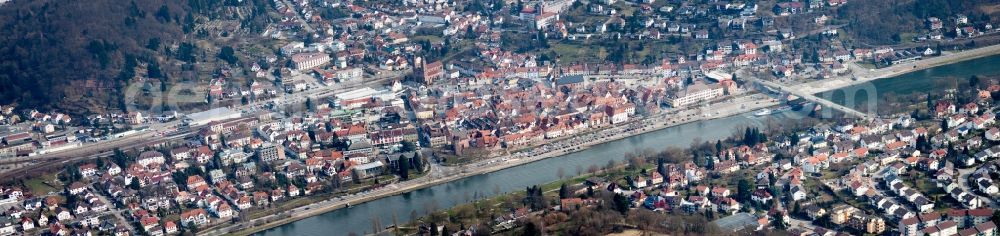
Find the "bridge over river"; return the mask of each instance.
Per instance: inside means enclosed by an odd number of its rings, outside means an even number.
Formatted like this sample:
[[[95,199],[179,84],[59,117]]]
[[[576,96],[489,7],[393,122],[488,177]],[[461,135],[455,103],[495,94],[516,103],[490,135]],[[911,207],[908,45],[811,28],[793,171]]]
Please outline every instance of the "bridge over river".
[[[874,114],[868,114],[843,105],[838,104],[830,100],[820,98],[812,94],[792,86],[785,85],[765,80],[761,80],[751,77],[747,77],[754,83],[765,86],[796,96],[805,100],[819,104],[823,106],[843,112],[849,116],[851,116],[862,119],[867,120],[878,117]]]

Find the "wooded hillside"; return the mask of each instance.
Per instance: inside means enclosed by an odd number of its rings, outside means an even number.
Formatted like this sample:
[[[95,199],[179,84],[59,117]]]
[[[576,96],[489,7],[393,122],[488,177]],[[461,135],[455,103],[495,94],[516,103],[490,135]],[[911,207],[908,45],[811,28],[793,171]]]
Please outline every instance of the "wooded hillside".
[[[945,22],[955,18],[957,14],[963,14],[969,17],[970,22],[996,22],[998,11],[988,10],[1000,6],[995,0],[910,0],[906,1],[888,0],[866,0],[864,1],[851,1],[843,7],[837,10],[838,18],[846,20],[848,24],[845,29],[849,36],[863,43],[874,45],[890,45],[900,43],[903,34],[926,31],[926,21],[928,17],[937,17]]]
[[[79,1],[16,1],[0,9],[0,92],[0,103],[18,102],[24,107],[56,108],[74,110],[107,101],[106,92],[112,92],[116,83],[114,79],[123,66],[126,56],[147,56],[152,51],[144,47],[151,38],[174,39],[184,36],[181,24],[177,24],[187,13],[184,7],[173,1],[138,0],[134,2],[107,0]],[[86,97],[82,101],[64,100],[65,97]],[[89,79],[93,79],[89,84],[85,81]]]
[[[267,22],[261,19],[269,8],[265,0],[240,1],[230,0],[196,0],[174,1],[139,0],[90,0],[86,1],[35,0],[31,1],[13,1],[0,8],[0,104],[18,103],[23,108],[57,109],[74,114],[87,114],[117,109],[122,106],[121,93],[130,80],[136,76],[169,81],[167,69],[180,68],[185,63],[194,64],[203,54],[198,45],[205,45],[200,40],[213,44],[217,35],[197,31],[197,25],[207,20],[231,18],[237,14],[226,14],[225,6],[249,6],[251,14],[239,22],[252,29],[261,30]]]

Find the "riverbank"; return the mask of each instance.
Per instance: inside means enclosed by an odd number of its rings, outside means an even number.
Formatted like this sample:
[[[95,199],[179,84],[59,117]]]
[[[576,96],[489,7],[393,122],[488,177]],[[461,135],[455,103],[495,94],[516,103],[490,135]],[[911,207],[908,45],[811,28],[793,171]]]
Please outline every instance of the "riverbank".
[[[996,55],[1000,54],[1000,45],[993,45],[991,46],[956,52],[948,52],[940,56],[895,65],[879,69],[870,69],[864,68],[854,63],[849,63],[852,71],[850,75],[821,80],[795,85],[799,89],[808,93],[815,94],[842,88],[881,79],[894,77],[918,71],[974,59]]]
[[[199,233],[206,235],[248,235],[303,219],[343,208],[349,205],[356,205],[366,202],[438,185],[478,175],[485,174],[534,162],[586,150],[593,146],[663,129],[686,124],[722,118],[748,113],[760,109],[778,105],[778,101],[761,94],[751,94],[729,99],[702,107],[686,109],[675,114],[671,118],[661,115],[638,120],[622,126],[617,126],[593,132],[597,134],[606,134],[575,145],[552,149],[546,152],[518,157],[512,156],[500,157],[467,164],[463,166],[462,171],[457,174],[434,178],[429,175],[421,178],[390,185],[365,195],[355,195],[322,201],[293,209],[286,214],[276,215],[255,219],[250,222],[209,230]],[[630,126],[636,124],[640,125],[629,130]],[[626,129],[619,132],[614,129]]]
[[[472,226],[481,221],[490,221],[494,219],[483,216],[501,215],[510,211],[506,208],[493,208],[508,202],[520,202],[527,192],[522,189],[513,191],[495,194],[491,196],[469,200],[464,203],[447,208],[441,209],[401,224],[399,228],[387,227],[382,232],[397,235],[411,235],[417,232],[421,223],[437,222],[443,223],[434,219],[449,218],[463,214],[458,211],[475,209],[476,214],[470,214],[480,218],[462,218],[458,220]],[[641,173],[655,171],[656,169],[654,162],[644,163],[637,167],[633,166],[628,162],[617,163],[612,167],[604,166],[599,169],[594,169],[579,173],[573,176],[558,179],[542,184],[536,184],[524,187],[536,187],[541,190],[544,196],[551,199],[559,199],[560,188],[564,185],[579,195],[579,192],[586,189],[585,183],[588,178],[596,177],[608,180],[622,179],[626,176],[634,176]],[[451,228],[458,223],[452,222]],[[537,211],[528,214],[534,214],[541,211]],[[478,209],[477,205],[484,209]]]

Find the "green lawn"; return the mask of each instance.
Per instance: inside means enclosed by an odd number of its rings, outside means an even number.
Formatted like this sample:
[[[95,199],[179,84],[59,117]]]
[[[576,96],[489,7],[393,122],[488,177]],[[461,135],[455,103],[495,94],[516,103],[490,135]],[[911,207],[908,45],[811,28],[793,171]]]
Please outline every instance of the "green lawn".
[[[50,174],[39,177],[30,179],[24,182],[25,185],[32,194],[36,196],[42,196],[46,195],[50,192],[55,192],[59,191],[63,188],[61,184],[56,180],[55,174]]]
[[[250,219],[254,219],[269,215],[277,214],[283,212],[302,206],[325,200],[327,198],[318,198],[314,196],[304,197],[299,197],[295,198],[282,202],[274,203],[275,207],[260,209],[262,208],[256,208],[253,210],[251,210]]]
[[[415,41],[426,40],[430,42],[442,42],[443,40],[440,36],[432,35],[421,35],[419,36],[414,36],[411,40],[411,41]]]
[[[915,33],[904,33],[900,34],[901,43],[913,42],[912,41],[913,39],[917,37]]]
[[[619,11],[619,15],[624,16],[632,16],[636,10],[633,6],[627,3],[623,2],[618,2],[612,6],[620,9]]]
[[[876,66],[872,63],[865,61],[866,62],[862,62],[856,63],[860,66],[864,68],[871,69],[876,69]]]
[[[565,63],[592,61],[596,59],[604,60],[603,59],[599,49],[592,46],[587,46],[572,42],[562,42],[558,43],[553,43],[550,48],[555,54],[560,56],[560,60]]]

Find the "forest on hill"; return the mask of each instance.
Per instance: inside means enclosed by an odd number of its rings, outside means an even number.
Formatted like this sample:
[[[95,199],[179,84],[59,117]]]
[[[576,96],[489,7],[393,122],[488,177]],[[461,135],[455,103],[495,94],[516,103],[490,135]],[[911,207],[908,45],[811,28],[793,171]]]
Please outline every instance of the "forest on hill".
[[[258,11],[255,15],[265,15],[268,1],[202,0],[167,1],[145,0],[99,0],[79,1],[36,0],[32,1],[13,1],[0,8],[0,92],[0,104],[17,103],[20,108],[48,110],[55,109],[78,115],[98,113],[123,108],[122,90],[133,78],[142,77],[169,82],[173,79],[168,69],[195,62],[200,55],[197,40],[212,42],[213,36],[196,32],[197,24],[206,20],[230,16],[219,13],[220,7],[231,5],[247,5]],[[264,21],[251,19],[242,23],[263,28]]]
[[[848,20],[845,30],[852,39],[871,45],[891,45],[901,43],[902,35],[917,32],[926,31],[928,17],[936,17],[945,22],[955,18],[959,14],[966,15],[973,22],[995,22],[1000,16],[1000,2],[993,0],[909,0],[905,1],[889,0],[866,0],[864,1],[853,1],[837,10],[838,18]],[[955,30],[947,28],[943,30]]]

